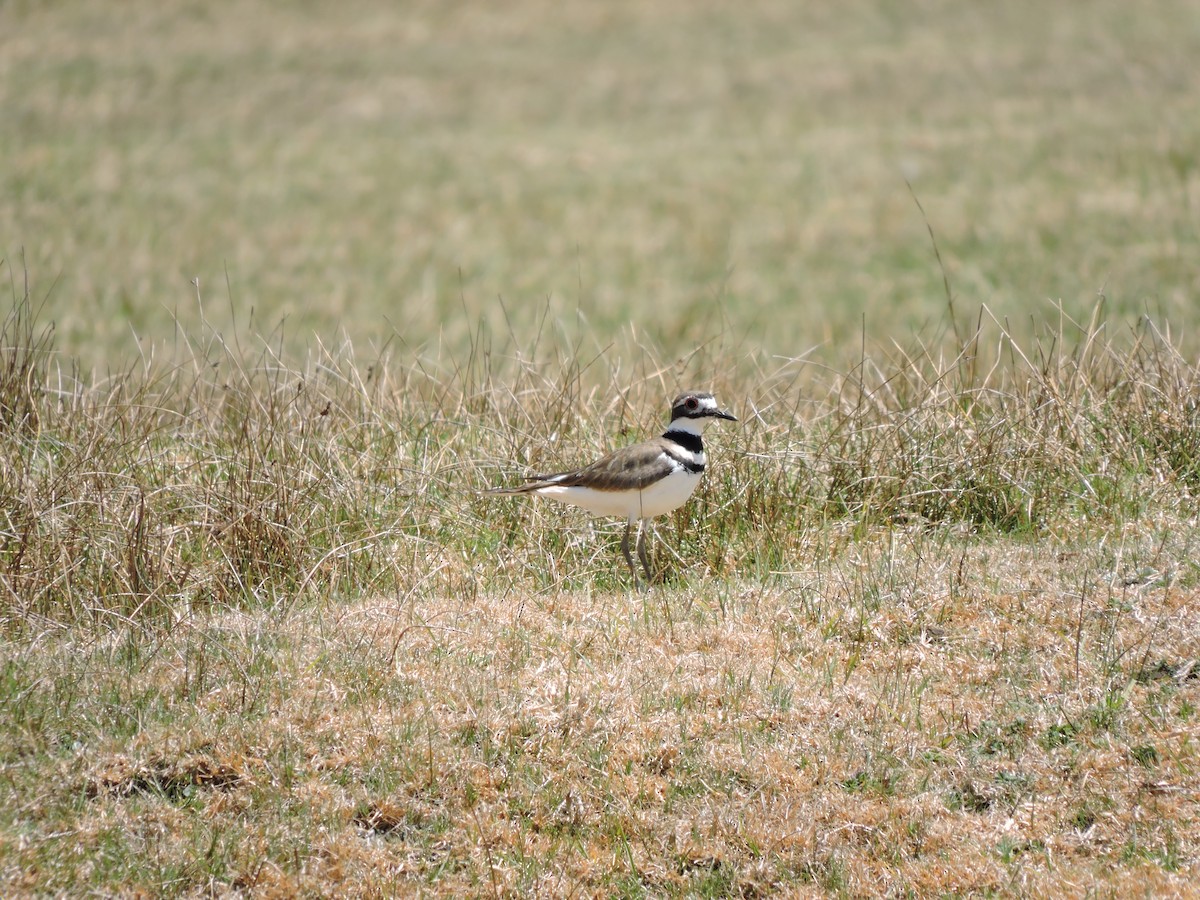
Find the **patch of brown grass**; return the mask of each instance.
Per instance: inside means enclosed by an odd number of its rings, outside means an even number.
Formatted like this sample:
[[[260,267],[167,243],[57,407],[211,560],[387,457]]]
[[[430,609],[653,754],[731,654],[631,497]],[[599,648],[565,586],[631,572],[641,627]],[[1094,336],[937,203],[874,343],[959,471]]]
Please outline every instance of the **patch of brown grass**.
[[[937,541],[910,530],[859,547],[773,588],[736,580],[722,588],[720,604],[710,588],[630,594],[484,592],[467,604],[457,598],[377,599],[327,610],[322,620],[241,615],[192,625],[172,636],[127,689],[180,698],[188,688],[184,660],[197,641],[244,647],[268,629],[281,644],[261,715],[215,730],[229,703],[226,678],[172,703],[172,718],[144,731],[130,751],[76,762],[92,786],[75,826],[81,836],[116,828],[137,848],[154,816],[207,822],[215,835],[233,829],[268,842],[225,854],[222,879],[248,889],[362,892],[432,888],[441,893],[606,893],[616,890],[758,894],[806,885],[846,893],[1050,893],[1087,886],[1184,894],[1193,876],[1200,795],[1194,729],[1197,679],[1141,673],[1200,659],[1197,593],[1155,581],[1129,585],[1117,559],[1058,542],[1047,548],[965,540],[951,559],[930,557]],[[178,716],[196,733],[213,732],[203,756],[176,740]],[[877,604],[854,603],[845,586],[871,586],[888,595]],[[156,849],[183,864],[192,848],[163,836]],[[1157,537],[1129,533],[1119,549],[1142,552]]]

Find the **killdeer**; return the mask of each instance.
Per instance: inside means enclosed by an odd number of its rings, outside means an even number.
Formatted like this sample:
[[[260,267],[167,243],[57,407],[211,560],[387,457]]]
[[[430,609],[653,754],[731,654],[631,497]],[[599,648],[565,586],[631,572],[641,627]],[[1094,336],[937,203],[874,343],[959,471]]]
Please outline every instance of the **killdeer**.
[[[703,430],[713,418],[737,421],[735,416],[719,407],[712,393],[687,392],[678,396],[671,404],[670,422],[663,436],[616,450],[582,469],[536,477],[517,487],[491,489],[485,493],[496,495],[537,494],[578,506],[597,516],[624,517],[627,523],[620,546],[636,586],[639,578],[629,548],[630,533],[635,521],[638,525],[637,552],[648,582],[652,577],[645,549],[645,520],[671,512],[682,505],[693,493],[706,466],[706,458],[702,438]]]

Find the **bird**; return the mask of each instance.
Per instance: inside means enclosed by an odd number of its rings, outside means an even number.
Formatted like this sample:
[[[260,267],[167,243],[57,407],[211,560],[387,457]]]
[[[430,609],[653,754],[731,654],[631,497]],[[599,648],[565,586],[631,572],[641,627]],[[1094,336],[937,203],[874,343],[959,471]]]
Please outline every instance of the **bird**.
[[[661,436],[615,450],[583,468],[553,474],[534,476],[519,486],[491,488],[484,493],[500,496],[535,494],[582,508],[595,516],[621,517],[626,520],[621,549],[636,587],[638,576],[630,550],[630,533],[635,522],[638,526],[637,552],[648,582],[652,577],[645,549],[645,521],[676,510],[693,494],[706,467],[706,457],[702,437],[705,428],[714,419],[738,421],[733,414],[721,408],[712,393],[687,390],[671,402],[669,426]]]

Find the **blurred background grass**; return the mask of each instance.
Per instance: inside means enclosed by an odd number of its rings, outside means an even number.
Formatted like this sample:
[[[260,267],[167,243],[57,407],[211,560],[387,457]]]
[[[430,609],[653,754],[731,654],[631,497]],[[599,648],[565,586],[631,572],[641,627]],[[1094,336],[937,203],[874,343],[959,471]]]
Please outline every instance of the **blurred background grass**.
[[[964,324],[985,304],[1018,332],[1059,313],[1082,317],[1102,292],[1110,315],[1194,325],[1200,266],[1200,117],[1200,7],[1183,0],[983,3],[861,0],[840,4],[773,2],[444,3],[110,3],[93,0],[0,3],[0,249],[15,280],[26,265],[64,353],[100,370],[132,356],[136,339],[167,354],[177,327],[246,325],[298,347],[345,336],[356,345],[463,348],[482,323],[527,345],[545,317],[568,342],[593,333],[598,346],[631,334],[672,355],[719,335],[769,356],[815,353],[832,366],[857,358],[864,321],[871,341],[948,332],[942,276],[909,180],[935,233]]]

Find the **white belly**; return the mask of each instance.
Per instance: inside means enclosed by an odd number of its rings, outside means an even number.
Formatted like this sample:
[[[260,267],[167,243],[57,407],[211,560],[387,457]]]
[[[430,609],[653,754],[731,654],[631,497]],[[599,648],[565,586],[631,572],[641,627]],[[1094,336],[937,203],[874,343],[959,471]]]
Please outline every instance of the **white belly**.
[[[548,486],[538,489],[537,493],[558,501],[578,506],[597,516],[621,517],[631,521],[659,516],[675,510],[691,496],[699,482],[701,475],[678,469],[660,481],[640,491],[602,491],[585,487]]]

